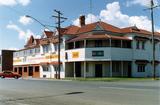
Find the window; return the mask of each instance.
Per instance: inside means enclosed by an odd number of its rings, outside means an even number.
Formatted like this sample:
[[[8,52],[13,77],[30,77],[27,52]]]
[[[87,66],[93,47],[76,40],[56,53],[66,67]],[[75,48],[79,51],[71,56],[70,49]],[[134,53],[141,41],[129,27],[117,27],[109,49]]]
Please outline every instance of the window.
[[[137,49],[140,49],[140,41],[137,41],[136,46]]]
[[[59,50],[58,49],[58,44],[54,44],[55,51]]]
[[[100,56],[104,56],[104,51],[92,51],[92,55],[93,57],[98,56],[99,57]]]
[[[102,40],[95,40],[95,47],[102,47]]]
[[[146,42],[142,41],[142,49],[145,49],[145,43]]]
[[[49,67],[47,66],[43,66],[43,71],[48,72],[49,71]]]
[[[36,54],[40,53],[40,48],[38,47],[39,48],[35,48],[35,52]]]
[[[48,53],[50,50],[50,45],[43,45],[43,51],[44,53]]]
[[[145,65],[143,64],[139,64],[138,67],[138,72],[145,72]]]
[[[145,41],[141,41],[137,40],[136,47],[136,49],[143,49],[144,51],[145,47]]]

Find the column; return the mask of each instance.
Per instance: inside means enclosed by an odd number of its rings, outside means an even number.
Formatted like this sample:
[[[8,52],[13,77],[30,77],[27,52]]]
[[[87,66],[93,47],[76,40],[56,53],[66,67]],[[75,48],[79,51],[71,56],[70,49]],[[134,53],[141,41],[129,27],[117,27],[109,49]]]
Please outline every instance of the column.
[[[124,69],[123,65],[123,61],[121,61],[121,77],[123,77],[123,69]]]
[[[109,47],[112,47],[112,41],[110,37],[109,42]]]
[[[112,61],[110,61],[110,77],[112,77]]]
[[[36,78],[35,70],[35,66],[33,66],[33,73],[32,78]]]
[[[86,61],[84,61],[84,78],[86,78]]]
[[[74,43],[74,50],[76,46],[76,42],[72,42]]]
[[[121,48],[123,48],[123,41],[121,39]]]
[[[51,48],[51,52],[55,52],[55,49],[53,43],[50,43]]]
[[[41,44],[40,47],[40,54],[43,54],[43,48]]]
[[[84,40],[84,48],[86,48],[86,40]]]

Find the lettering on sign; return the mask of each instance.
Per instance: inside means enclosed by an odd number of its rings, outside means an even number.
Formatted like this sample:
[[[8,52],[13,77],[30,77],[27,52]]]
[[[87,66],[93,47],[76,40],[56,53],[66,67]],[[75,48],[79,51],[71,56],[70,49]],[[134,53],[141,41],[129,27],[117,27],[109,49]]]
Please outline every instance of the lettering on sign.
[[[57,59],[58,57],[58,55],[54,54],[52,55],[50,55],[46,56],[46,59]]]
[[[12,62],[15,63],[22,62],[22,60],[21,59],[17,59]]]
[[[79,52],[72,52],[72,58],[79,58]]]

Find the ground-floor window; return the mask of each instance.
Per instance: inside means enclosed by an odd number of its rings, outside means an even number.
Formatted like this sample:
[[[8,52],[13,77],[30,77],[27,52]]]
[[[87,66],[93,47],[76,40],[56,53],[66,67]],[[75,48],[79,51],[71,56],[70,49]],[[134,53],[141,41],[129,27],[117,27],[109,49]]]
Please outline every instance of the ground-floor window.
[[[54,66],[54,70],[57,71],[58,71],[58,66]]]
[[[145,65],[143,64],[138,64],[138,72],[145,72]]]
[[[48,70],[49,72],[49,66],[43,66],[43,71],[47,72]]]

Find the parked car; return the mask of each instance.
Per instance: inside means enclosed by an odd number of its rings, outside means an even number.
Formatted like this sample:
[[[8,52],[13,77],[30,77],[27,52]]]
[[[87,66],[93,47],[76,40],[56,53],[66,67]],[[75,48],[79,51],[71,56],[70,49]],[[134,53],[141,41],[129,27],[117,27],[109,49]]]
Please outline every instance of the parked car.
[[[21,75],[19,74],[14,73],[14,72],[9,71],[5,71],[1,73],[0,72],[0,77],[3,78],[13,78],[17,79],[21,77]]]

